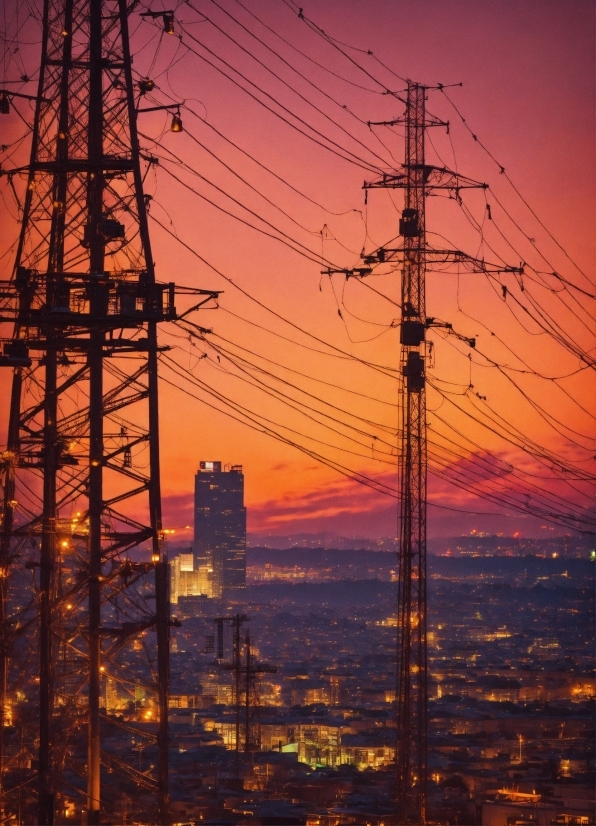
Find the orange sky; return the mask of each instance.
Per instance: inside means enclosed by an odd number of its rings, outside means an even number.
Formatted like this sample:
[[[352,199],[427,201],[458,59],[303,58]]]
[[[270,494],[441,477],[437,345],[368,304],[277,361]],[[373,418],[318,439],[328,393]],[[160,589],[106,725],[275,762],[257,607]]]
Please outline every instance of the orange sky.
[[[471,126],[574,260],[594,277],[594,18],[593,4],[577,0],[572,13],[556,1],[482,3],[447,0],[402,3],[317,0],[304,8],[305,14],[340,41],[372,52],[397,73],[427,84],[464,82],[448,92]],[[319,255],[323,246],[325,256],[342,267],[354,266],[363,247],[368,251],[396,236],[400,192],[371,191],[365,211],[362,184],[376,175],[338,158],[292,130],[193,54],[185,54],[177,38],[156,36],[135,58],[135,71],[147,73],[159,41],[159,51],[152,73],[164,94],[185,102],[211,125],[329,211],[315,206],[266,173],[183,107],[184,134],[170,134],[165,113],[145,117],[140,129],[161,143],[146,148],[165,158],[169,149],[209,180]],[[248,385],[213,349],[185,339],[180,330],[164,327],[162,341],[175,347],[168,355],[204,382],[260,414],[304,434],[300,441],[349,467],[395,485],[395,468],[379,461],[370,431],[395,444],[397,386],[394,380],[331,351],[268,313],[174,242],[156,222],[150,226],[159,280],[223,290],[220,310],[200,312],[195,321],[214,330],[216,343],[227,348],[226,340],[319,381],[292,374],[261,360],[259,364],[341,409],[381,425],[374,430],[360,421],[359,447]],[[329,530],[335,533],[385,537],[395,531],[394,501],[344,478],[310,458],[216,412],[164,382],[161,392],[162,482],[168,524],[180,538],[190,536],[192,479],[202,458],[244,465],[250,531],[261,534]],[[361,359],[395,368],[398,363],[398,309],[354,281],[320,276],[320,266],[222,213],[181,186],[164,171],[169,170],[210,199],[250,221],[257,221],[203,180],[164,160],[146,176],[146,192],[153,195],[149,212],[260,302],[321,339]],[[512,318],[512,303],[481,274],[429,273],[426,311],[478,342],[470,363],[468,346],[436,332],[432,376],[457,393],[470,383],[492,408],[543,446],[584,463],[593,449],[593,420],[551,382],[522,373],[510,374],[531,397],[556,417],[561,436],[537,414],[499,371],[488,367],[480,352],[502,364],[559,377],[577,370],[580,362],[545,335],[520,311],[526,330]],[[304,60],[249,16],[235,0],[216,0],[350,111],[343,110],[314,90],[240,30],[211,0],[192,0],[208,21],[185,5],[176,13],[185,30],[268,92],[277,101],[369,163],[379,160],[275,79],[217,30],[223,28],[301,93],[390,164],[404,155],[400,127],[368,129],[366,122],[399,117],[403,105],[313,33],[280,0],[249,4],[268,25],[344,80]],[[488,183],[493,222],[487,221],[484,193],[464,194],[464,204],[484,228],[486,242],[514,266],[521,256],[540,270],[555,269],[585,288],[587,283],[532,216],[439,92],[432,92],[427,107],[452,129],[431,129],[430,161]],[[429,198],[427,221],[430,242],[494,259],[455,202]],[[483,430],[430,388],[428,398],[430,429],[452,434],[445,421],[512,464],[537,472],[535,462]],[[429,535],[452,535],[475,527],[534,535],[552,533],[539,520],[465,515],[430,507]],[[581,307],[566,311],[558,296],[534,284],[529,286],[569,336],[585,349],[594,348],[594,326]],[[482,512],[504,511],[438,480],[431,480],[430,500],[438,504]],[[593,408],[594,380],[586,371],[561,383],[588,411]],[[348,52],[392,91],[404,85],[368,54]],[[399,273],[386,268],[369,283],[396,301],[399,295]],[[502,213],[497,198],[549,260],[549,267]],[[141,23],[132,43],[137,50],[160,30]],[[241,182],[192,139],[191,135],[245,178],[258,192]],[[523,301],[519,284],[509,275],[502,280]],[[1,236],[13,240],[16,226],[7,222]],[[291,344],[275,332],[328,355]],[[515,251],[499,236],[496,225],[504,231]],[[262,195],[282,208],[294,221],[266,202]],[[179,382],[163,365],[164,380]],[[201,50],[185,33],[181,42]],[[471,410],[469,399],[451,398]],[[296,390],[276,385],[295,399]],[[209,401],[201,389],[184,386]],[[301,398],[321,411],[321,403]],[[524,358],[525,367],[507,348]]]

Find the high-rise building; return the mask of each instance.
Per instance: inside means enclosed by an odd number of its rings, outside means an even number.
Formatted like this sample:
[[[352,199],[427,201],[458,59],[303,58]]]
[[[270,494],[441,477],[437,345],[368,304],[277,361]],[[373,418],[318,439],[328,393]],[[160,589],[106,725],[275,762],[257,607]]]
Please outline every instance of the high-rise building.
[[[244,478],[241,465],[234,465],[222,471],[222,463],[202,461],[195,478],[195,502],[194,551],[198,567],[205,567],[212,570],[211,597],[221,597],[224,592],[246,587],[246,509],[244,505]]]
[[[177,605],[180,597],[194,597],[211,595],[212,569],[206,565],[199,566],[195,562],[191,548],[189,553],[181,553],[171,561],[170,592],[170,600],[172,604]]]

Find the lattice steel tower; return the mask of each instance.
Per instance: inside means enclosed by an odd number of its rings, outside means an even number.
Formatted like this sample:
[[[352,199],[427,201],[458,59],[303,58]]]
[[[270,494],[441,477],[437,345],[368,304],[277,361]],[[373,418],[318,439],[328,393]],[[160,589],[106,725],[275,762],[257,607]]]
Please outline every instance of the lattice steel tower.
[[[175,318],[174,285],[156,282],[142,184],[126,0],[45,0],[42,54],[30,163],[17,171],[28,179],[13,278],[3,284],[0,298],[1,320],[13,324],[0,364],[14,368],[7,449],[2,458],[4,492],[0,560],[0,722],[21,719],[21,744],[7,743],[0,725],[0,771],[33,784],[35,767],[27,774],[23,754],[27,749],[37,760],[37,815],[39,824],[61,822],[68,801],[86,810],[87,823],[126,822],[126,802],[133,798],[137,816],[166,824],[168,816],[168,734],[167,730],[169,639],[168,562],[162,536],[158,426],[157,323]],[[124,727],[109,716],[106,683],[129,711]],[[154,772],[140,770],[132,756],[134,743],[146,744],[157,768]],[[132,746],[111,750],[103,734],[125,729]],[[10,809],[12,792],[5,783],[3,801]],[[86,800],[81,804],[76,790],[86,783]],[[134,725],[138,719],[157,722],[155,727]],[[26,658],[38,650],[38,667]],[[9,90],[3,98],[16,104]]]
[[[222,667],[233,673],[233,693],[235,712],[235,770],[236,778],[241,778],[241,755],[248,764],[255,753],[261,750],[260,716],[259,711],[260,701],[258,680],[261,674],[272,674],[277,672],[277,668],[267,663],[257,662],[252,649],[250,631],[244,624],[249,622],[249,616],[240,614],[229,617],[220,617],[215,619],[217,643],[216,648],[216,657]],[[232,631],[231,652],[231,661],[224,662],[225,650],[224,635],[226,627]]]
[[[384,174],[380,180],[365,184],[365,188],[392,188],[404,190],[404,206],[399,223],[401,246],[395,248],[383,247],[364,257],[365,267],[343,272],[348,276],[366,277],[375,265],[398,262],[402,266],[401,291],[398,483],[399,487],[398,534],[399,571],[397,617],[397,690],[396,811],[398,824],[422,824],[426,823],[428,700],[426,545],[427,464],[426,377],[428,363],[427,329],[440,326],[474,347],[475,341],[453,332],[451,324],[426,316],[425,273],[435,265],[463,267],[469,272],[524,272],[519,268],[491,264],[456,250],[434,248],[428,244],[426,236],[426,198],[432,191],[447,190],[458,199],[460,190],[487,187],[456,172],[427,163],[425,156],[425,134],[428,127],[449,125],[425,113],[428,87],[409,82],[404,117],[384,123],[405,125],[405,162],[397,174]]]
[[[426,245],[425,230],[425,87],[410,84],[405,117],[406,125],[404,208],[400,222],[400,233],[403,237],[403,269],[401,294],[402,320],[400,331],[402,382],[400,387],[401,439],[399,454],[399,486],[400,494],[398,518],[399,536],[397,708],[397,759],[396,798],[401,822],[408,822],[413,814],[417,823],[426,823],[427,743],[427,700],[426,500],[427,468],[425,367],[425,340],[426,318],[424,249]]]

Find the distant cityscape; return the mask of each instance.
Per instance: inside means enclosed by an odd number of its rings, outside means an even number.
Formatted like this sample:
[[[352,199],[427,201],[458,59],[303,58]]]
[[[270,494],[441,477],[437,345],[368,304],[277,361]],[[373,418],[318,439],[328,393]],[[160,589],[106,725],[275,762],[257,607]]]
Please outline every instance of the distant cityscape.
[[[391,823],[395,740],[395,651],[397,578],[395,540],[298,533],[281,537],[253,536],[247,545],[242,468],[202,461],[195,478],[195,546],[172,546],[171,606],[174,617],[170,711],[174,752],[173,809],[182,821],[221,823],[295,823],[307,826]],[[566,536],[538,539],[477,533],[429,543],[429,708],[430,822],[507,826],[594,823],[594,706],[596,695],[594,664],[594,538]],[[106,711],[127,721],[131,705],[114,691],[106,699]],[[234,652],[241,650],[247,664],[235,671]],[[251,713],[240,726],[239,703]]]
[[[170,588],[171,605],[177,606],[180,601],[214,599],[232,596],[246,587],[247,581],[254,582],[278,579],[282,581],[318,581],[323,569],[330,580],[347,575],[355,565],[354,576],[396,580],[395,561],[380,556],[369,558],[369,568],[363,569],[362,555],[355,557],[348,552],[357,551],[396,552],[396,540],[389,537],[372,540],[361,537],[335,536],[329,533],[301,533],[283,536],[251,536],[247,543],[247,514],[244,502],[244,477],[241,465],[224,466],[221,461],[201,461],[195,477],[194,506],[194,541],[192,545],[176,543],[172,545]],[[561,536],[542,539],[489,534],[473,530],[469,535],[429,541],[429,553],[449,557],[489,557],[493,556],[586,559],[596,557],[591,536]],[[289,551],[301,549],[312,553],[294,555],[295,564],[289,565],[290,556],[277,554],[260,566],[259,561],[267,550]],[[322,558],[330,558],[329,567],[321,569]],[[247,569],[247,544],[250,552],[250,562]],[[328,549],[345,552],[338,556]]]
[[[571,535],[540,538],[530,537],[522,537],[518,535],[490,534],[479,531],[473,531],[467,535],[444,538],[429,538],[427,542],[430,554],[464,555],[536,555],[555,554],[583,558],[594,549],[594,538],[590,535]],[[337,536],[323,531],[322,533],[300,533],[289,535],[270,535],[248,534],[247,542],[248,547],[278,549],[301,548],[330,548],[348,550],[397,551],[396,538],[384,537],[376,539],[354,536]]]
[[[391,823],[391,794],[395,739],[395,576],[390,554],[365,551],[248,549],[247,586],[243,598],[213,600],[209,610],[192,598],[180,599],[175,611],[183,626],[173,633],[171,721],[176,746],[174,804],[182,819],[235,818],[241,810],[268,822],[309,824]],[[430,558],[429,608],[431,789],[429,799],[432,822],[470,824],[586,824],[594,822],[594,564],[588,559],[528,555],[517,557]],[[219,662],[214,656],[214,618],[242,611],[249,617],[253,657],[276,667],[259,678],[259,749],[245,765],[241,788],[235,783],[235,722],[233,674],[227,656]]]

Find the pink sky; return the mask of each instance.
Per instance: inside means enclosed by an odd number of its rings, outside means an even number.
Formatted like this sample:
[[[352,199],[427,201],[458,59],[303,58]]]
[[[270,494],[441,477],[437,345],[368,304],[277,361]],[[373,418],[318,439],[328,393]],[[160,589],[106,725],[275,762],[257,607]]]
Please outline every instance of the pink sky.
[[[580,0],[571,7],[552,0],[504,0],[491,4],[468,0],[334,2],[319,0],[304,6],[304,14],[340,41],[368,50],[400,75],[428,84],[464,83],[448,92],[475,131],[546,224],[584,270],[594,276],[594,5]],[[312,205],[251,163],[183,107],[184,134],[170,134],[166,114],[148,117],[141,128],[213,182],[319,254],[322,231],[326,224],[324,254],[341,266],[354,266],[364,243],[368,252],[397,234],[397,212],[386,192],[370,192],[365,240],[362,182],[375,176],[345,162],[297,134],[194,55],[182,56],[177,39],[164,37],[153,74],[164,92],[192,107],[213,126],[330,211]],[[396,526],[394,501],[351,482],[306,456],[242,426],[164,383],[161,390],[162,478],[166,518],[181,538],[190,537],[192,479],[202,458],[244,465],[250,531],[262,533],[321,531],[372,537],[392,535]],[[213,200],[239,213],[219,192],[177,166],[163,162],[146,177],[146,191],[153,196],[150,215],[174,230],[201,255],[269,307],[324,340],[360,358],[395,367],[399,354],[397,330],[389,328],[399,310],[352,281],[346,285],[342,321],[337,311],[343,281],[320,278],[320,267],[235,221],[184,189],[162,170],[168,169]],[[352,361],[314,353],[260,329],[258,325],[312,347],[314,342],[261,309],[178,245],[155,223],[151,226],[159,280],[224,290],[219,311],[200,313],[196,322],[212,328],[220,345],[229,341],[319,380],[290,379],[337,406],[379,423],[394,444],[396,383]],[[449,321],[464,335],[477,336],[478,350],[498,362],[520,367],[505,345],[519,353],[531,368],[549,375],[565,375],[577,369],[577,359],[531,327],[524,331],[483,275],[428,274],[428,314]],[[192,0],[210,22],[184,4],[176,13],[183,28],[293,111],[370,162],[376,158],[289,91],[222,35],[215,22],[377,153],[401,160],[404,146],[398,131],[379,128],[375,134],[323,97],[258,46],[210,0]],[[434,377],[464,386],[472,380],[476,392],[535,441],[570,458],[584,459],[594,440],[593,420],[550,382],[518,374],[523,389],[567,426],[593,439],[580,438],[581,451],[537,415],[506,378],[475,354],[471,368],[466,347],[436,336]],[[453,124],[449,138],[443,129],[432,130],[431,161],[457,165],[461,173],[489,183],[493,192],[562,274],[579,284],[587,284],[527,210],[439,93],[431,93],[428,109]],[[164,328],[162,341],[175,347],[172,357],[202,380],[261,414],[323,442],[330,433],[233,376],[208,347],[200,348]],[[542,535],[552,532],[538,520],[517,516],[435,479],[430,486],[431,502],[478,512],[500,511],[505,517],[480,516],[429,507],[429,535],[451,535],[474,528]],[[303,60],[255,22],[235,0],[216,2],[261,36],[364,122],[400,116],[403,106],[391,96],[362,91]],[[379,87],[312,32],[284,3],[267,1],[248,4],[268,25],[336,74],[377,91]],[[438,433],[453,425],[486,448],[533,472],[541,469],[429,391],[429,423]],[[432,243],[456,245],[475,255],[491,255],[453,204],[429,199],[427,225]],[[344,453],[355,446],[334,435],[338,448],[317,448],[363,473],[395,480],[393,468],[379,463],[368,439],[362,437],[358,457]],[[536,266],[548,268],[492,201],[493,213],[515,243],[513,252],[488,225],[485,236],[511,264],[519,264],[517,252]],[[561,324],[586,349],[594,346],[594,325],[583,326],[544,289],[537,294]],[[241,183],[193,140],[191,134],[306,228],[302,229]],[[564,388],[588,409],[593,405],[595,381],[582,374],[564,381]],[[392,91],[404,86],[368,54],[348,52]],[[399,294],[399,273],[376,278],[373,285],[395,300]],[[137,72],[148,73],[157,39],[134,58]],[[484,196],[474,192],[465,200],[476,219],[485,218]],[[3,241],[14,238],[15,224],[9,220],[0,231]],[[146,42],[149,23],[143,23],[132,43]],[[182,42],[201,50],[185,33]],[[354,392],[323,386],[329,381]],[[164,378],[179,382],[163,367]]]

